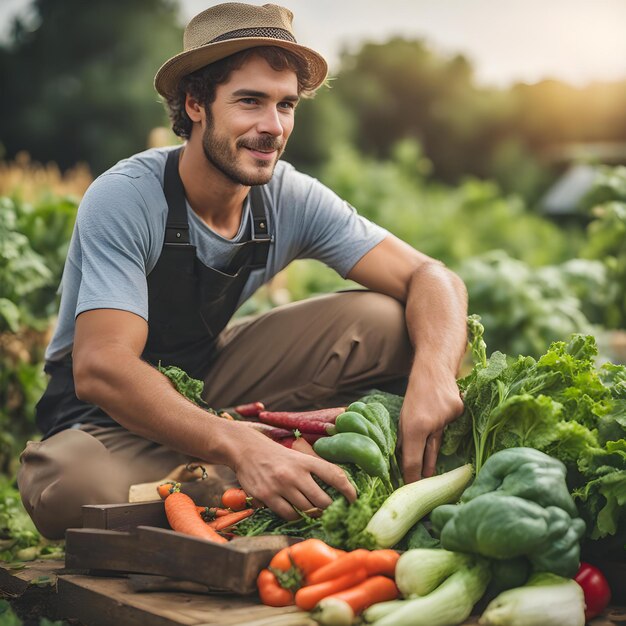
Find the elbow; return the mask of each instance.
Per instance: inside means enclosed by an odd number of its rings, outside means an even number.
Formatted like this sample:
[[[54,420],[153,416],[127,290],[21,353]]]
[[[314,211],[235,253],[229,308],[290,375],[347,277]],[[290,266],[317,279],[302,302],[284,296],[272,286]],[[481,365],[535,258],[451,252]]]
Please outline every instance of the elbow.
[[[73,374],[76,396],[81,401],[101,406],[106,388],[115,387],[115,371],[109,364],[122,362],[111,354],[104,354],[102,350],[91,350],[73,355]]]
[[[73,361],[73,376],[76,396],[80,401],[96,404],[94,397],[97,384],[98,375],[92,359],[84,356],[78,357],[74,354]]]

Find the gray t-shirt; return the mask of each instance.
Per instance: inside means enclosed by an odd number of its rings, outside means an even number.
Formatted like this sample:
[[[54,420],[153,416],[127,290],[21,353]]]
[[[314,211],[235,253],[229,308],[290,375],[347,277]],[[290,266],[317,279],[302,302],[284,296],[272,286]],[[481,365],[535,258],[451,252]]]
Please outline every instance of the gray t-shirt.
[[[46,360],[58,360],[72,350],[76,317],[84,311],[105,308],[129,311],[148,320],[148,294],[146,277],[155,266],[162,250],[168,209],[162,186],[167,153],[173,148],[148,150],[122,161],[96,179],[87,191],[80,204],[60,287],[61,301],[57,326],[46,354]],[[262,188],[270,233],[274,239],[265,269],[254,270],[248,278],[240,299],[240,305],[294,259],[318,259],[345,277],[365,254],[385,238],[388,232],[358,215],[355,209],[318,181],[297,171],[288,163],[279,160],[271,181]],[[191,243],[197,247],[197,254],[202,263],[220,270],[226,267],[250,232],[251,210],[246,200],[239,233],[232,239],[226,239],[213,231],[187,206]]]

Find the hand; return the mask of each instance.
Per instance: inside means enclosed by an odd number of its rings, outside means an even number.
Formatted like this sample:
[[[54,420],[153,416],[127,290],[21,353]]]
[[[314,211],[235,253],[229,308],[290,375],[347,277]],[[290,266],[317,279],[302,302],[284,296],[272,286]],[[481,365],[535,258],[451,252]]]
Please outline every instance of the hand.
[[[240,484],[246,493],[258,499],[280,516],[289,520],[297,519],[298,515],[294,508],[303,511],[313,508],[325,509],[332,501],[313,479],[312,473],[329,485],[335,488],[352,503],[356,498],[356,491],[341,468],[322,459],[307,455],[285,447],[257,432],[244,427],[242,438],[234,469]]]
[[[400,417],[400,431],[399,442],[402,447],[402,460],[404,481],[408,483],[434,475],[436,462],[443,435],[443,430],[446,425],[456,419],[463,411],[463,404],[455,377],[448,373],[416,372],[410,378]]]

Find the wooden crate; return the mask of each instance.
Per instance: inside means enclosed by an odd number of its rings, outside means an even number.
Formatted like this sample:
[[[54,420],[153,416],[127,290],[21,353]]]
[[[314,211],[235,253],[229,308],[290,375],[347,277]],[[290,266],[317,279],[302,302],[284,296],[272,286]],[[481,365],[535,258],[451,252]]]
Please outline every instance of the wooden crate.
[[[225,544],[219,544],[173,531],[168,528],[163,502],[156,501],[147,503],[89,506],[84,506],[84,528],[68,530],[66,534],[66,569],[149,574],[200,583],[210,589],[227,591],[245,595],[255,592],[258,573],[268,565],[274,554],[296,540],[282,536],[240,537]]]

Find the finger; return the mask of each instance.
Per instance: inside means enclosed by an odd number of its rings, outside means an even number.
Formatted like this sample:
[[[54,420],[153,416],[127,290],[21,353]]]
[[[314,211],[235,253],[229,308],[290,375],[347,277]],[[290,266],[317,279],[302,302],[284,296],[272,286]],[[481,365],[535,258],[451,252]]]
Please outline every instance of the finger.
[[[309,480],[305,481],[301,486],[301,490],[305,497],[317,508],[324,509],[328,507],[332,502],[332,498],[309,476]]]
[[[268,498],[266,503],[269,508],[282,518],[286,520],[291,521],[298,519],[300,517],[297,512],[287,500],[281,496],[276,495],[271,498]]]
[[[315,505],[303,494],[299,484],[298,487],[294,487],[286,489],[281,493],[282,497],[289,502],[292,507],[298,511],[305,511],[315,507]]]
[[[336,465],[322,460],[318,460],[311,458],[311,461],[317,461],[311,468],[311,472],[318,476],[322,481],[336,489],[345,496],[350,503],[354,502],[357,498],[357,494],[356,490],[352,484],[348,479],[344,471]]]
[[[404,441],[402,458],[403,466],[403,476],[406,483],[414,482],[420,479],[422,475],[423,460],[426,441],[425,437],[421,432],[413,438],[406,437]]]
[[[436,470],[436,463],[441,443],[443,431],[439,430],[432,434],[427,440],[424,455],[423,477],[429,477],[434,475]]]

